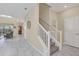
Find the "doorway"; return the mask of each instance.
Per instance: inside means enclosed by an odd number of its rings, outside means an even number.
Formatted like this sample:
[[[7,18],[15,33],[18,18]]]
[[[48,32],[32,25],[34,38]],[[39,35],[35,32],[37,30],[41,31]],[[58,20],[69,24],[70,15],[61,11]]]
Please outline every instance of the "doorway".
[[[22,26],[19,26],[18,34],[21,35],[22,35]]]

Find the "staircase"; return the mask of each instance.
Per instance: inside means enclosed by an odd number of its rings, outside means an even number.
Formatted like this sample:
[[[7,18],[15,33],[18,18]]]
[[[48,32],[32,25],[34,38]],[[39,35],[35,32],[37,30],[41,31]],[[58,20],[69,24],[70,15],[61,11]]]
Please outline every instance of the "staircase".
[[[41,20],[38,25],[39,25],[39,31],[38,32],[39,32],[39,35],[45,45],[45,44],[47,49],[49,49],[47,51],[48,52],[48,55],[51,55],[54,54],[55,52],[61,49],[61,43],[62,43],[62,32],[58,30],[57,28],[55,28],[54,26],[51,27],[49,24],[46,23],[47,23]],[[51,28],[54,30],[50,31]],[[59,34],[59,37],[58,37],[58,34]],[[45,24],[43,24],[44,22]],[[59,39],[59,41],[58,40]],[[43,25],[42,24],[43,24]]]

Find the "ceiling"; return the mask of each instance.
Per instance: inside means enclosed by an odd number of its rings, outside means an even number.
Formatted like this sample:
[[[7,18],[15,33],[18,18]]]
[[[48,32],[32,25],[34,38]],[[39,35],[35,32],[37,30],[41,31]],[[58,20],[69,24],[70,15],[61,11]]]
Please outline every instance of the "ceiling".
[[[23,16],[25,16],[25,12],[24,8],[28,8],[27,9],[33,6],[35,4],[33,3],[0,3],[0,15],[6,15],[11,16],[15,18],[25,17]],[[64,10],[75,6],[79,6],[79,4],[75,3],[76,4],[72,4],[68,3],[69,4],[65,3],[47,3],[50,7],[51,5],[52,10],[54,10],[56,12],[60,12]],[[67,8],[64,7],[66,4]]]
[[[23,8],[27,8],[27,9],[33,6],[33,3],[0,3],[0,15],[6,15],[11,16],[15,18],[24,17],[25,15],[25,9]]]
[[[78,6],[79,6],[79,3],[47,3],[52,9],[52,10],[56,12],[60,12],[73,7]]]

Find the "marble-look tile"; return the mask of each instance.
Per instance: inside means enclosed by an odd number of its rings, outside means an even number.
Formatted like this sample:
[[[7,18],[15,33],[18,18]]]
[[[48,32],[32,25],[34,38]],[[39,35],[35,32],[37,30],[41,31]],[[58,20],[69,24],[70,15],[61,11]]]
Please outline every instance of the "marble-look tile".
[[[4,40],[6,41],[2,44],[0,44],[0,56],[40,56],[42,55],[38,53],[27,41],[28,40],[24,40],[23,36],[19,36],[17,37],[16,37],[12,39]],[[78,48],[70,47],[72,46],[63,45],[63,49],[60,51],[58,51],[51,56],[79,56],[79,49]]]
[[[72,47],[67,45],[63,45],[63,49],[61,51],[57,51],[57,52],[52,55],[54,56],[79,56],[79,48]]]
[[[0,56],[28,56],[41,55],[37,52],[36,51],[33,47],[28,44],[26,40],[24,40],[23,36],[18,36],[18,37],[11,39],[5,40],[5,42],[1,45],[0,46]]]

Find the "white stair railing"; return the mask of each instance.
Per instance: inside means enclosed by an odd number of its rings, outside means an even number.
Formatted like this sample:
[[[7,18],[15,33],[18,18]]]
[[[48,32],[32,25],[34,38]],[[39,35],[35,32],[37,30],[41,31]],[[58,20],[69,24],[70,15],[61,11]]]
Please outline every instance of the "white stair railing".
[[[55,42],[59,48],[60,50],[62,46],[60,45],[63,45],[59,43],[62,43],[62,31],[60,31],[56,28],[53,26],[52,27],[45,22],[44,22],[48,27],[49,25],[49,30],[46,30],[43,26],[43,25],[39,23],[39,25],[38,23],[39,27],[38,31],[39,35],[45,44],[48,49],[48,55],[50,55],[50,39],[52,38]],[[53,29],[51,32],[50,29]],[[59,40],[58,41],[58,39],[59,39]]]
[[[48,40],[49,36],[48,38],[49,34],[48,31],[46,31],[44,27],[40,24],[38,24],[39,26],[38,33],[41,38],[47,47],[48,45]]]
[[[38,33],[41,38],[43,42],[43,44],[44,42],[47,48],[47,55],[50,55],[50,33],[51,32],[47,31],[46,30],[41,24],[37,24],[39,25]]]

